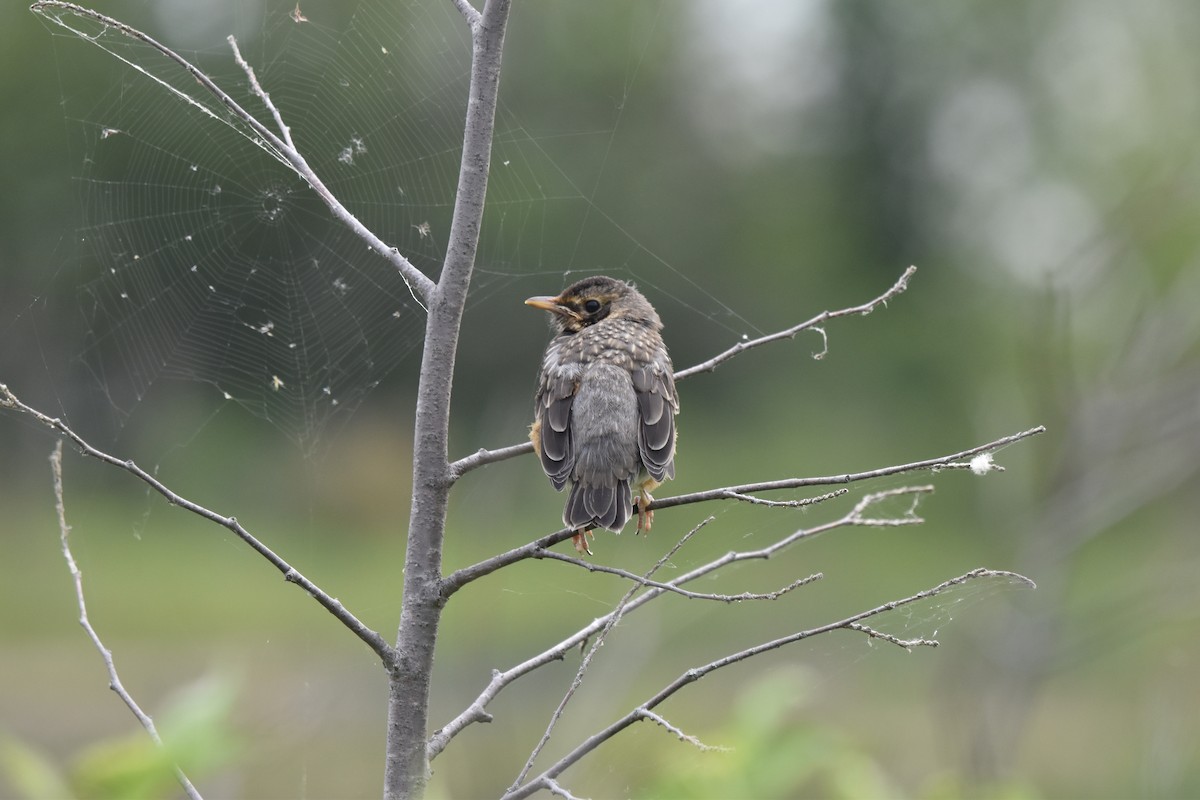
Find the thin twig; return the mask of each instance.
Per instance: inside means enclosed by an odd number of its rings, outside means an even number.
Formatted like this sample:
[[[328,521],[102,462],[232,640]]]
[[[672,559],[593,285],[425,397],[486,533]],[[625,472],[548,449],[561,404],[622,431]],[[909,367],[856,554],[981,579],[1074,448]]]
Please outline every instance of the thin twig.
[[[647,717],[645,712],[650,711],[683,688],[717,670],[820,634],[839,629],[849,629],[855,623],[937,595],[953,587],[981,578],[1002,577],[1018,581],[1032,587],[1034,582],[1016,573],[979,568],[902,599],[890,602],[823,626],[805,630],[733,653],[699,667],[689,669],[644,702],[607,727],[587,739],[542,773],[520,787],[511,790],[502,796],[502,800],[518,800],[528,796],[542,786],[545,778],[553,779],[610,738],[631,725]]]
[[[712,372],[721,364],[748,350],[773,342],[793,338],[806,329],[816,329],[825,340],[826,348],[813,356],[819,358],[823,357],[827,348],[827,337],[824,330],[816,327],[829,320],[854,314],[867,315],[905,290],[909,280],[916,273],[916,267],[910,266],[890,289],[867,303],[834,311],[825,311],[809,320],[780,331],[751,340],[742,341],[706,361],[676,372],[674,377],[677,383],[701,372]],[[450,477],[452,481],[477,468],[533,452],[533,445],[529,441],[493,450],[481,449],[450,464]]]
[[[6,385],[0,383],[0,406],[12,408],[30,416],[48,428],[66,436],[86,455],[129,472],[161,495],[170,503],[226,528],[266,559],[282,573],[285,580],[299,586],[375,652],[386,666],[390,666],[394,660],[393,648],[376,632],[365,625],[338,600],[332,597],[248,532],[235,518],[222,515],[179,495],[131,460],[122,460],[94,447],[61,420],[47,415],[25,404],[16,397]]]
[[[730,490],[724,494],[725,498],[762,506],[780,508],[796,508],[809,506],[841,496],[849,492],[848,488],[842,488],[824,494],[799,500],[779,501],[768,500]]]
[[[858,622],[845,625],[847,629],[867,634],[871,638],[879,639],[908,650],[921,646],[938,647],[940,643],[936,640],[920,638],[904,640],[893,635],[882,632]]]
[[[259,82],[253,68],[243,57],[235,37],[231,34],[227,37],[227,41],[232,49],[235,61],[246,75],[252,91],[262,102],[274,119],[284,142],[289,148],[296,149],[291,134],[289,126],[285,124],[281,113]]]
[[[564,800],[581,800],[572,794],[552,778],[546,778],[540,782],[539,788],[544,788],[553,795],[564,798]]]
[[[703,751],[728,752],[731,748],[706,744],[694,736],[688,734],[655,712],[639,707],[636,711],[643,718],[654,722],[669,731],[682,741],[692,745]]]
[[[80,624],[103,659],[109,680],[109,686],[129,709],[148,734],[158,749],[165,754],[166,748],[151,717],[143,711],[122,683],[116,668],[112,652],[103,643],[88,616],[82,580],[82,573],[73,556],[69,542],[70,527],[66,519],[62,469],[62,440],[58,439],[50,458],[52,468],[56,510],[60,531],[61,549],[73,580]],[[177,780],[189,798],[193,800],[203,800],[201,795],[180,767],[173,761],[172,768]]]
[[[682,380],[699,373],[712,371],[721,364],[745,351],[776,341],[793,338],[802,331],[819,326],[829,320],[850,315],[866,315],[907,289],[908,282],[916,271],[916,266],[909,266],[891,288],[876,298],[863,304],[834,311],[824,311],[809,320],[783,330],[750,340],[741,341],[719,354],[692,367],[676,372],[675,377],[676,381]],[[821,358],[826,351],[822,350],[816,357]]]
[[[954,454],[898,465],[853,473],[805,478],[796,478],[750,483],[657,499],[650,504],[649,508],[654,510],[712,500],[728,499],[728,493],[749,494],[822,485],[845,484],[910,472],[928,470],[935,471],[963,466],[954,462],[982,453],[993,452],[1019,441],[1045,432],[1045,427],[1040,425],[1031,429],[1007,436]]]
[[[566,707],[580,686],[594,656],[603,645],[606,638],[623,616],[627,605],[637,591],[645,586],[645,582],[673,557],[677,551],[700,530],[712,521],[714,517],[708,517],[690,530],[666,553],[650,568],[643,578],[637,579],[617,604],[614,610],[581,661],[574,679],[551,717],[543,735],[532,751],[526,763],[514,781],[510,790],[520,785],[526,778],[541,751],[549,741],[556,726]]]
[[[533,452],[532,442],[527,441],[518,444],[494,450],[481,449],[470,455],[452,462],[449,467],[449,475],[451,480],[456,480],[476,468]]]
[[[948,465],[981,453],[995,451],[1020,440],[1045,432],[1044,426],[1037,427],[953,454],[910,463],[854,473],[808,478],[794,478],[724,487],[688,494],[656,499],[648,506],[653,510],[715,500],[728,500],[733,495],[747,495],[755,493],[820,485],[845,484],[915,471],[944,469]],[[443,580],[443,596],[448,597],[469,583],[512,563],[533,557],[536,551],[550,547],[573,536],[576,532],[565,528],[521,546],[455,571]]]
[[[598,564],[551,550],[541,550],[533,558],[556,560],[577,566],[592,572],[598,572],[615,575],[631,580],[643,586],[658,588],[690,599],[718,601],[728,603],[738,603],[743,601],[764,600],[774,600],[812,581],[814,577],[810,576],[795,581],[777,590],[764,593],[745,592],[737,594],[722,594],[694,592],[680,588],[671,584],[652,580],[621,569]]]
[[[491,680],[476,699],[456,717],[432,735],[427,744],[428,757],[433,760],[459,732],[475,723],[493,721],[486,708],[497,695],[511,683],[554,661],[560,660],[569,652],[588,640],[612,621],[612,613],[593,621],[570,636],[538,654],[504,671],[493,670]],[[678,587],[714,573],[725,566],[742,561],[768,559],[799,541],[842,527],[874,527],[862,512],[874,504],[900,495],[911,494],[916,498],[933,490],[931,486],[917,486],[885,490],[864,496],[854,508],[841,518],[805,529],[798,530],[760,549],[744,551],[730,551],[668,582],[669,586]],[[626,605],[624,613],[629,614],[665,593],[666,589],[651,587]],[[823,578],[822,573],[816,573],[797,582],[801,585]],[[902,518],[912,517],[911,507]]]
[[[221,88],[205,73],[173,50],[141,31],[104,14],[73,3],[60,0],[40,0],[31,5],[30,9],[84,39],[100,46],[96,37],[73,27],[51,10],[64,11],[93,20],[154,49],[185,71],[193,78],[236,118],[248,126],[261,141],[248,137],[258,146],[296,172],[321,198],[334,216],[368,244],[372,250],[386,259],[400,274],[418,304],[427,309],[436,291],[436,285],[396,249],[381,240],[343,205],[322,181],[301,153],[264,125]],[[151,73],[145,68],[110,50],[106,51],[158,83],[166,90],[212,117],[227,124],[210,109],[184,92]]]
[[[466,0],[452,0],[454,5],[473,30],[478,25],[482,14],[476,9]]]
[[[935,490],[931,484],[922,486],[908,486],[879,491],[863,497],[853,508],[848,516],[852,524],[869,527],[889,527],[920,524],[925,521],[916,515],[915,511],[921,495],[931,493]],[[902,516],[876,517],[869,517],[865,515],[866,510],[888,499],[903,496],[910,497],[910,505]]]

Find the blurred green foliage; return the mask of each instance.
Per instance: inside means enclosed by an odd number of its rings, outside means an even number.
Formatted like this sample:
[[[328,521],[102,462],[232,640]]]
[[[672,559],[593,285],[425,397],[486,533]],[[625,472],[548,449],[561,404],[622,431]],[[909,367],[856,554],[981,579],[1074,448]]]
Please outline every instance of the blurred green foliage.
[[[787,797],[882,798],[901,796],[897,787],[892,786],[878,763],[866,752],[849,742],[825,721],[805,720],[805,706],[812,687],[804,671],[796,667],[765,675],[743,688],[737,697],[728,722],[704,737],[706,746],[713,747],[712,740],[732,743],[722,754],[679,754],[663,760],[664,767],[657,783],[648,789],[647,796],[666,798],[724,797],[783,798]]]
[[[236,682],[225,676],[214,675],[182,688],[164,708],[156,725],[165,744],[160,749],[140,727],[136,732],[91,743],[72,758],[68,767],[60,770],[46,754],[10,736],[0,741],[0,762],[9,785],[25,800],[64,800],[68,798],[120,798],[138,800],[170,796],[179,791],[175,769],[178,765],[192,780],[201,781],[216,770],[232,765],[246,756],[245,744],[229,724],[236,693]]]
[[[997,454],[1002,475],[938,474],[920,528],[838,532],[705,583],[705,591],[768,590],[816,570],[826,579],[770,606],[712,607],[669,597],[622,623],[558,731],[566,749],[695,663],[914,592],[982,564],[1028,573],[1037,592],[989,594],[950,620],[936,608],[915,621],[939,627],[940,649],[912,654],[826,638],[704,680],[666,708],[667,719],[732,753],[701,753],[647,723],[609,743],[562,779],[576,794],[598,796],[1190,796],[1200,793],[1194,665],[1200,657],[1196,477],[1200,459],[1200,161],[1197,156],[1200,7],[1184,0],[1131,4],[1119,0],[736,3],[705,1],[574,3],[517,2],[508,39],[495,165],[477,280],[456,366],[454,453],[521,441],[545,326],[520,300],[560,288],[570,274],[605,272],[636,280],[660,310],[677,366],[694,364],[738,340],[878,295],[912,262],[920,269],[908,292],[872,316],[829,324],[829,354],[815,335],[757,350],[682,385],[677,492],[788,475],[827,475],[942,455],[1041,423],[1050,433]],[[211,385],[171,379],[158,362],[125,356],[149,388],[133,403],[122,376],[96,373],[93,356],[110,353],[82,286],[98,278],[124,229],[87,227],[107,212],[89,139],[114,113],[140,114],[155,95],[136,74],[15,5],[0,10],[0,144],[0,370],[0,383],[122,457],[133,457],[184,495],[237,518],[386,637],[397,623],[407,492],[417,316],[383,346],[398,364],[354,410],[300,449],[290,431],[218,398]],[[148,710],[166,709],[173,690],[226,667],[245,677],[232,711],[174,740],[224,796],[376,796],[381,772],[384,681],[371,654],[246,548],[98,464],[67,458],[67,510],[95,624],[116,653],[125,682]],[[302,141],[311,141],[358,211],[430,270],[445,238],[465,39],[448,1],[301,4],[312,28],[295,31],[291,1],[185,5],[115,0],[102,9],[188,52],[238,87],[224,37],[233,31]],[[79,629],[54,521],[46,432],[6,413],[0,420],[0,720],[10,737],[0,794],[85,791],[59,768],[96,743],[122,741],[132,725]],[[441,628],[433,724],[457,714],[497,669],[522,661],[610,609],[626,588],[614,579],[540,561],[503,571],[455,596]],[[491,708],[497,721],[468,729],[435,763],[435,794],[492,797],[510,783],[575,670],[571,658],[511,686]],[[478,471],[455,488],[445,565],[462,567],[556,527],[561,505],[532,461],[516,460]],[[841,513],[856,495],[794,515],[730,505],[662,514],[651,537],[599,537],[599,561],[642,571],[707,511],[719,516],[676,560],[680,571],[736,547],[752,547]],[[352,75],[363,33],[417,43],[392,55],[442,64],[427,82],[411,62],[396,72],[397,96],[381,103],[363,79],[335,111],[314,101],[311,81]],[[382,202],[392,171],[339,172],[330,141],[363,119],[397,135],[370,152],[405,152],[407,195]],[[169,198],[108,164],[115,187],[147,199],[149,236],[182,232]],[[151,110],[171,123],[159,150],[187,158],[187,135],[205,129],[172,100]],[[424,139],[379,122],[393,102]],[[141,748],[132,772],[162,768]],[[94,765],[126,762],[112,749]],[[218,715],[226,696],[201,702]]]

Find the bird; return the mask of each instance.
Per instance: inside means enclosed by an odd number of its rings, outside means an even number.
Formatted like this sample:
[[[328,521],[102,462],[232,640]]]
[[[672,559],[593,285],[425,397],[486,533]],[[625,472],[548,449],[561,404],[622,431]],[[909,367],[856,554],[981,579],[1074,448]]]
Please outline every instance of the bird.
[[[572,283],[555,296],[537,296],[526,299],[524,304],[549,312],[552,336],[542,360],[535,398],[530,438],[542,467],[557,492],[570,485],[563,513],[564,526],[575,531],[573,539],[577,552],[591,554],[588,539],[596,527],[620,533],[636,508],[639,532],[650,530],[652,519],[650,492],[675,475],[676,415],[680,407],[671,360],[661,336],[662,322],[649,300],[630,283],[598,274]]]

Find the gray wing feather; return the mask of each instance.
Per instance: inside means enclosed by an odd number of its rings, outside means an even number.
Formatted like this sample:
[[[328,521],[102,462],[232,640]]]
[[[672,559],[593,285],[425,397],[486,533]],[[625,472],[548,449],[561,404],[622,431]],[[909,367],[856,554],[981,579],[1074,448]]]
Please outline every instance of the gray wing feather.
[[[542,466],[555,488],[561,491],[573,469],[575,460],[574,444],[570,426],[571,410],[577,387],[576,381],[559,377],[548,379],[539,389],[535,403],[540,426],[541,445],[540,449]]]
[[[657,481],[674,477],[675,424],[674,417],[678,409],[678,400],[671,371],[655,365],[649,365],[633,371],[631,375],[638,401],[640,419],[638,439],[640,456],[647,473]]]

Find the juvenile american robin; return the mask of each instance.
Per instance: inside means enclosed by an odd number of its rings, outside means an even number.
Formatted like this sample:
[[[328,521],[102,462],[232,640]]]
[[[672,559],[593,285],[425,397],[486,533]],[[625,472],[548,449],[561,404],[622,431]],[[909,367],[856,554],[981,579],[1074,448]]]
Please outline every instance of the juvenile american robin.
[[[650,492],[665,480],[673,478],[676,437],[674,417],[679,407],[670,358],[661,337],[662,321],[647,299],[629,283],[603,276],[590,276],[567,287],[557,296],[530,297],[525,304],[549,311],[553,337],[544,355],[535,396],[535,418],[529,434],[542,466],[557,491],[571,484],[563,515],[564,524],[575,531],[576,550],[589,553],[587,538],[595,527],[620,532],[636,507],[639,532],[651,529]]]

